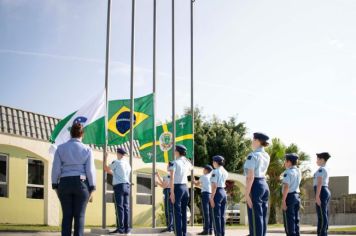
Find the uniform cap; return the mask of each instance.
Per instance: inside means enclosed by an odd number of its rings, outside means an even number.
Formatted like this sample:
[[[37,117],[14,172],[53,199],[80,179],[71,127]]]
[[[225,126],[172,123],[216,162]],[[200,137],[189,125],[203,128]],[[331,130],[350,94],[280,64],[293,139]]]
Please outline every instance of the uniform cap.
[[[266,134],[258,132],[257,132],[253,134],[253,138],[261,141],[266,142],[270,139],[269,138]]]
[[[117,148],[117,153],[124,155],[128,154],[127,153],[123,148]]]
[[[176,145],[176,149],[175,150],[180,153],[184,153],[188,150],[187,149],[184,145]]]
[[[285,155],[285,159],[291,161],[295,161],[299,159],[299,156],[295,153],[289,153]]]
[[[209,171],[209,172],[213,170],[213,167],[210,165],[205,165],[204,168],[205,169]]]
[[[327,152],[321,152],[323,153],[318,153],[315,155],[319,158],[321,158],[325,160],[326,161],[331,157],[329,153]]]
[[[213,157],[213,161],[218,163],[220,165],[224,164],[224,157],[220,156],[221,155],[217,155]]]

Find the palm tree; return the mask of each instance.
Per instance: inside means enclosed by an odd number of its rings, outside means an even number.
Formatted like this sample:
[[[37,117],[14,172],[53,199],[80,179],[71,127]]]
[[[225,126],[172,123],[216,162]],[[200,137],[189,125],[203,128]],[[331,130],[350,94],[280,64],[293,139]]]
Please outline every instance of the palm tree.
[[[296,144],[291,144],[287,147],[282,143],[280,139],[274,138],[271,145],[266,149],[270,156],[270,164],[267,173],[267,180],[270,190],[270,198],[269,203],[270,205],[269,224],[277,224],[277,212],[280,208],[282,198],[282,194],[281,175],[285,170],[284,165],[284,157],[286,153],[297,153],[299,156],[299,164],[309,160],[309,156],[305,153],[300,151]],[[302,174],[302,179],[309,175],[310,169],[306,166],[301,169]],[[304,180],[301,184],[304,184]]]

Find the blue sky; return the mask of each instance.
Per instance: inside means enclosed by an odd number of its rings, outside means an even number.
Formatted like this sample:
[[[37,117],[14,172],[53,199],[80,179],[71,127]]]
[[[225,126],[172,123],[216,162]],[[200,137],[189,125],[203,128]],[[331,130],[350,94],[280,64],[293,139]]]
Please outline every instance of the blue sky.
[[[354,139],[356,132],[356,43],[356,2],[352,0],[301,0],[297,1],[275,0],[271,1],[215,0],[195,0],[195,54],[196,104],[201,107],[207,116],[216,115],[223,119],[234,116],[247,123],[250,132],[263,131],[273,137],[279,137],[287,144],[294,142],[312,156],[311,165],[315,171],[314,152],[329,151],[333,157],[330,161],[331,175],[351,175],[351,192],[356,192],[356,175],[352,164],[356,157]],[[1,85],[0,104],[7,105],[61,118],[80,107],[104,85],[105,32],[106,16],[106,0],[83,1],[57,0],[0,0],[0,79]],[[113,0],[111,73],[109,98],[125,98],[129,97],[130,19],[131,8],[130,1]],[[169,119],[171,110],[171,23],[170,0],[158,0],[158,50],[157,55],[158,111],[160,120]],[[135,95],[140,96],[151,92],[152,76],[152,0],[137,0],[136,59]],[[177,110],[180,114],[190,103],[189,64],[189,0],[176,0],[176,65],[177,87]]]

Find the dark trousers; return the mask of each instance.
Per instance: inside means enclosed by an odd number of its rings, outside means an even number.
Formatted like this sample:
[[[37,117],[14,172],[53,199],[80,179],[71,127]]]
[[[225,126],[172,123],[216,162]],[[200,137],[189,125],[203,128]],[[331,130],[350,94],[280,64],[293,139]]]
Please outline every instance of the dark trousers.
[[[89,191],[89,186],[87,181],[81,180],[79,176],[72,176],[70,177],[64,177],[60,179],[58,190],[58,196],[61,204],[63,217],[62,220],[62,236],[70,236],[72,232],[72,222],[74,218],[74,236],[83,236],[84,234],[85,213],[90,194]]]
[[[249,226],[250,236],[265,236],[267,229],[267,214],[268,206],[269,192],[269,188],[264,178],[255,178],[252,186],[250,195],[253,205],[252,209],[248,207],[248,212]]]
[[[172,231],[173,231],[174,227],[173,226],[173,205],[170,199],[170,188],[165,188],[163,191],[164,195],[164,199],[165,215],[166,220],[167,230]]]
[[[287,236],[299,236],[300,234],[299,222],[300,220],[299,214],[300,206],[300,198],[299,193],[294,192],[292,193],[288,193],[286,200],[287,210],[283,211],[283,215],[285,231]]]
[[[203,216],[203,220],[204,226],[203,231],[206,232],[212,232],[213,228],[213,216],[212,209],[209,202],[211,195],[211,193],[207,192],[202,192],[201,195],[201,199]]]
[[[130,227],[130,206],[129,202],[130,192],[130,188],[131,188],[129,183],[124,183],[126,184],[117,184],[113,186],[114,190],[115,197],[116,215],[116,220],[117,228],[120,233],[127,233],[131,230]]]
[[[174,187],[175,200],[174,207],[174,225],[175,235],[178,236],[186,236],[187,234],[187,210],[189,199],[189,193],[186,184],[175,184]]]
[[[318,236],[327,236],[328,234],[329,211],[328,210],[329,203],[331,196],[330,190],[326,186],[322,186],[320,194],[321,206],[318,206],[316,203],[316,210],[318,218],[317,232]],[[316,191],[316,187],[314,187],[315,193]]]
[[[215,194],[214,199],[215,206],[213,209],[213,219],[215,235],[218,236],[224,236],[225,234],[225,223],[226,225],[225,215],[227,199],[226,193],[224,189],[225,188],[222,188],[218,187]]]

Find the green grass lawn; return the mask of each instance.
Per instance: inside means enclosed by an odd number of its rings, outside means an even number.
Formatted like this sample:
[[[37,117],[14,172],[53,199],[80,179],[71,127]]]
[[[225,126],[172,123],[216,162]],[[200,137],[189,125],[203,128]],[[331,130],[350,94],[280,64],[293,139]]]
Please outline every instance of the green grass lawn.
[[[356,232],[356,227],[346,227],[342,228],[332,228],[328,231],[333,232]]]

